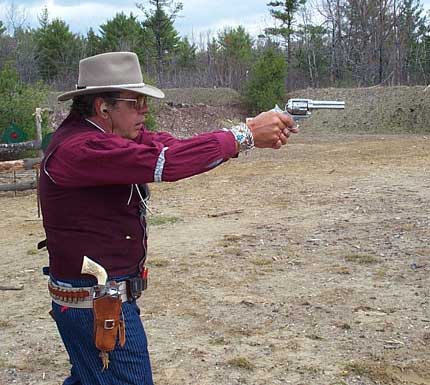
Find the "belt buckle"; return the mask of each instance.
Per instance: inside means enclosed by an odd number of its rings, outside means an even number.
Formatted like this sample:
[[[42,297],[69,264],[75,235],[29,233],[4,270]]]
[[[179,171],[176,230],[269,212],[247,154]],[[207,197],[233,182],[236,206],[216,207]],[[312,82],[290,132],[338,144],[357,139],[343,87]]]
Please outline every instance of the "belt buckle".
[[[106,330],[110,330],[114,328],[115,326],[115,320],[113,319],[108,319],[104,321],[104,329]]]

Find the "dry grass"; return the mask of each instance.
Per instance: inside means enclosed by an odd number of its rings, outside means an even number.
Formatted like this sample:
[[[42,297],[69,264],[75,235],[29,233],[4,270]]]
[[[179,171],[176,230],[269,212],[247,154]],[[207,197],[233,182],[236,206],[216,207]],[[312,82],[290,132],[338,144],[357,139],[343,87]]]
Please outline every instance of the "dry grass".
[[[227,342],[224,337],[214,337],[208,342],[212,345],[226,345],[227,343]]]
[[[15,326],[13,325],[15,324],[11,321],[7,320],[0,320],[0,328],[7,328]]]
[[[245,357],[236,357],[227,361],[227,365],[238,368],[242,369],[251,370],[255,369],[255,365],[248,359]]]
[[[273,262],[273,260],[267,258],[261,257],[257,258],[254,258],[250,260],[251,263],[257,266],[264,266],[271,265]]]
[[[328,270],[331,271],[334,273],[344,275],[350,275],[351,273],[351,269],[349,267],[343,266],[336,266]]]
[[[378,262],[378,258],[372,255],[364,254],[353,254],[345,256],[345,261],[361,264],[373,264]]]
[[[369,366],[361,362],[352,362],[347,364],[346,364],[344,368],[344,375],[350,375],[350,373],[352,373],[359,376],[363,376],[369,372]]]
[[[181,220],[180,219],[180,218],[174,216],[158,215],[149,215],[147,218],[148,225],[151,226],[156,226],[168,224],[173,224]]]
[[[156,258],[149,258],[148,261],[148,266],[157,267],[165,267],[169,265],[170,263],[170,261],[166,259]]]

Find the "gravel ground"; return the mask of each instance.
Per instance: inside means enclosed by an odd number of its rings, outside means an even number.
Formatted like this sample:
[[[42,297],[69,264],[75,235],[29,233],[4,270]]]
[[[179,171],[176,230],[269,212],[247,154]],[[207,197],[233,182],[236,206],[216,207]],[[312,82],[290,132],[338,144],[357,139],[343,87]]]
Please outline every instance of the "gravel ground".
[[[379,135],[313,134],[304,129],[302,134],[291,139],[290,146],[279,151],[257,151],[230,162],[209,173],[176,183],[153,186],[149,257],[150,288],[139,301],[149,340],[155,381],[157,385],[272,384],[333,385],[430,384],[430,229],[430,139],[422,135]],[[43,236],[42,223],[37,216],[36,193],[1,193],[2,274],[0,296],[0,384],[59,384],[68,372],[69,364],[54,324],[48,314],[49,304],[45,280],[40,271],[47,262],[46,252],[36,250],[36,244]]]

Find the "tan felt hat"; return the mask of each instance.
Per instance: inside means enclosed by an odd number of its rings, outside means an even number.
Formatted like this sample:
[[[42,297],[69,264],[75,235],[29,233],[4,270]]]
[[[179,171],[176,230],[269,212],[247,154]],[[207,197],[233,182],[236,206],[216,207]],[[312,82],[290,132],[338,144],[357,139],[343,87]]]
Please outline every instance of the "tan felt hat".
[[[138,58],[136,54],[131,52],[109,52],[82,59],[79,64],[79,74],[78,83],[75,90],[64,93],[58,96],[58,101],[65,101],[79,95],[99,93],[103,92],[130,91],[161,99],[165,96],[161,90],[153,86],[148,85],[143,82],[143,78]]]

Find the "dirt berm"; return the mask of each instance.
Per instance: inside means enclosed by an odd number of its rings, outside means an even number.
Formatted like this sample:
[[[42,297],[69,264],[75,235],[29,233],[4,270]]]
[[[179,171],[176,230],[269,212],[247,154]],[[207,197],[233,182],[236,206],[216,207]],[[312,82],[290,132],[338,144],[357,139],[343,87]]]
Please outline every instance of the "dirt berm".
[[[422,86],[408,87],[401,86],[395,87],[345,88],[308,89],[299,90],[286,95],[285,102],[290,98],[306,98],[318,100],[343,100],[347,104],[344,111],[319,110],[314,112],[312,119],[308,119],[300,123],[301,127],[307,131],[320,133],[326,131],[330,133],[417,133],[430,132],[430,89],[426,91],[426,87]],[[222,89],[178,89],[166,91],[166,101],[170,106],[163,103],[158,115],[159,128],[186,133],[218,128],[226,124],[226,119],[242,119],[247,115],[240,102],[240,97],[234,90]]]
[[[407,132],[411,133],[430,132],[430,90],[423,86],[407,87],[400,86],[398,87],[379,87],[348,89],[331,88],[327,89],[308,89],[292,93],[289,97],[301,97],[313,99],[332,100],[344,100],[346,104],[345,112],[341,113],[326,110],[315,113],[317,119],[309,119],[304,126],[312,130],[324,129],[325,125],[335,132],[374,133],[390,132],[394,133]]]

